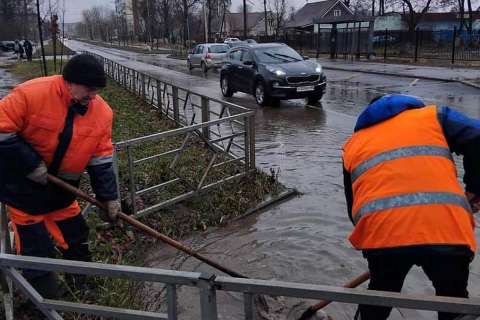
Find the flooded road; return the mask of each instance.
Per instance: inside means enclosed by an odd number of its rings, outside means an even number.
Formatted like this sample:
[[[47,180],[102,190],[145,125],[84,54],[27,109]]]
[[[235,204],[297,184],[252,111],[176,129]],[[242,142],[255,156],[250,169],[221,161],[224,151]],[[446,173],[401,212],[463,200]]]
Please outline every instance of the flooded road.
[[[277,107],[257,107],[252,97],[244,94],[237,94],[227,100],[257,110],[256,123],[256,149],[257,165],[266,171],[272,168],[279,171],[280,181],[289,187],[296,187],[302,195],[241,221],[231,223],[228,227],[199,234],[183,240],[199,250],[203,254],[231,268],[254,278],[271,279],[309,283],[339,285],[358,275],[368,268],[360,252],[354,251],[346,239],[353,226],[347,216],[343,187],[341,152],[342,145],[351,133],[356,117],[372,98],[380,94],[396,92],[417,96],[429,103],[453,106],[473,117],[480,118],[480,90],[453,83],[402,78],[341,71],[326,70],[327,80],[327,91],[320,105],[308,108],[302,100],[283,102]],[[209,94],[215,97],[221,97],[217,72],[210,72],[205,76],[198,69],[188,72],[185,61],[169,59],[164,55],[145,55],[85,45],[71,41],[73,49],[87,49],[136,69]],[[207,266],[180,254],[168,247],[161,246],[152,250],[146,265],[164,268],[175,268],[187,271],[215,271]],[[242,319],[243,309],[241,296],[220,294],[217,298],[220,319]],[[192,290],[183,289],[179,291],[180,319],[198,319],[198,302]],[[430,283],[417,267],[407,277],[403,291],[416,294],[433,293]],[[352,319],[355,306],[333,303],[325,309],[335,319]],[[435,319],[434,313],[411,310],[394,310],[390,319]],[[480,295],[480,258],[472,264],[469,288],[472,297]],[[284,319],[286,313],[282,311],[273,319]],[[287,309],[293,305],[294,301],[286,301]],[[193,303],[183,304],[184,298]]]

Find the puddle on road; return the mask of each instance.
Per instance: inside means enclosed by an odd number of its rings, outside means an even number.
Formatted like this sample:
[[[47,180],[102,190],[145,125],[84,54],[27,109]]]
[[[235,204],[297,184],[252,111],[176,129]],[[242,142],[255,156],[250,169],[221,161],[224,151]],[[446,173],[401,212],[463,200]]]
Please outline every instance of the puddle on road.
[[[371,99],[380,94],[391,93],[406,93],[420,97],[426,101],[441,104],[455,103],[471,116],[479,113],[480,97],[477,91],[454,85],[424,81],[413,87],[407,87],[413,79],[407,79],[365,74],[346,80],[352,73],[327,71],[327,77],[333,81],[327,84],[327,92],[318,108],[305,107],[303,100],[283,102],[277,107],[258,107],[251,96],[244,94],[235,94],[233,98],[227,100],[256,110],[256,163],[267,172],[271,169],[280,172],[280,180],[289,187],[295,187],[302,193],[301,197],[294,198],[255,216],[206,233],[196,234],[182,240],[208,257],[230,268],[254,278],[340,286],[365,271],[367,267],[361,253],[352,249],[347,238],[353,227],[347,215],[343,189],[341,153],[342,145],[352,130],[356,117]],[[199,89],[217,98],[221,97],[217,73],[208,73],[205,77],[200,70],[187,71],[185,62],[155,62],[171,70],[135,65],[161,77],[173,78],[189,88]],[[148,266],[189,271],[220,273],[211,268],[168,247],[158,246],[148,253]],[[217,298],[220,319],[243,319],[243,298],[241,294],[219,292]],[[181,286],[178,292],[179,310],[182,319],[199,319],[198,291]],[[431,284],[419,268],[413,268],[407,277],[403,291],[408,293],[433,294]],[[352,319],[356,305],[333,303],[324,310],[336,320]],[[431,312],[403,310],[393,310],[390,320],[405,319],[432,319],[436,316]],[[276,319],[284,319],[299,303],[306,307],[315,301],[303,301],[292,299],[284,299],[279,306],[271,306],[282,313]],[[472,265],[470,292],[480,292],[480,260],[476,259]],[[152,292],[158,291],[158,286]]]

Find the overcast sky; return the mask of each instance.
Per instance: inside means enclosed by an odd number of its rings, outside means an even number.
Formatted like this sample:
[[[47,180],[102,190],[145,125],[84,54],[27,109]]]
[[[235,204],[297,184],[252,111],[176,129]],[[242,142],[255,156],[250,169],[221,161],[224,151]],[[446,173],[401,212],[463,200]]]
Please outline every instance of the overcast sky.
[[[94,6],[110,6],[113,10],[115,1],[113,0],[65,0],[65,5],[66,9],[65,16],[65,22],[78,22],[82,20],[82,10],[90,8]],[[247,3],[252,4],[257,4],[253,10],[263,10],[263,0],[247,0]],[[294,5],[298,8],[302,6],[306,3],[305,0],[290,0],[289,2]],[[243,0],[232,0],[232,11],[236,11],[239,5],[243,3]],[[62,0],[59,0],[58,3],[63,4]]]
[[[94,6],[107,6],[113,9],[115,1],[113,0],[64,0],[66,9],[65,16],[65,22],[78,22],[82,20],[82,10],[90,8]],[[263,10],[263,0],[247,0],[247,3],[251,5],[255,4],[254,9],[255,11],[259,11]],[[289,6],[293,5],[297,9],[303,6],[306,2],[306,0],[288,0]],[[239,5],[243,3],[243,0],[232,0],[232,6],[231,8],[232,12],[236,12]],[[475,0],[471,2],[473,3],[475,10],[480,4],[480,0]],[[64,2],[62,0],[58,0],[58,3],[62,4]],[[315,2],[318,0],[312,0],[308,2]]]

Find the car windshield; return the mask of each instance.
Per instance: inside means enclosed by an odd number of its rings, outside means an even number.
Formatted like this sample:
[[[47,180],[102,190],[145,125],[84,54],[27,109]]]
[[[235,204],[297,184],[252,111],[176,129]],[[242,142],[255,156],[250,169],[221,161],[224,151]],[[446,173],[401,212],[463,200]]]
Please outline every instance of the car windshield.
[[[225,53],[230,49],[228,45],[213,45],[208,48],[208,52],[211,53]]]
[[[295,51],[291,48],[287,46],[277,46],[279,47],[274,47],[260,48],[256,49],[255,52],[257,59],[262,63],[271,64],[291,62],[299,61],[304,59]]]

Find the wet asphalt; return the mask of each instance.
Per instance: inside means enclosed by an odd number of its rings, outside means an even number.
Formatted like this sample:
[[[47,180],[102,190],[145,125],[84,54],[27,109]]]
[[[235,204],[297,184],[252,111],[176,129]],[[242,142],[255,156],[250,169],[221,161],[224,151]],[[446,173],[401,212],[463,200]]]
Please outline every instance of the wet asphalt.
[[[257,166],[267,172],[271,169],[278,171],[280,181],[288,187],[294,187],[303,195],[281,203],[253,216],[219,229],[197,234],[183,241],[198,249],[200,253],[244,274],[257,278],[320,284],[340,285],[366,270],[367,266],[360,252],[354,250],[346,239],[353,226],[347,216],[343,190],[341,151],[342,145],[351,133],[356,117],[372,98],[380,94],[395,93],[414,95],[429,103],[455,107],[473,117],[480,118],[480,90],[457,83],[378,75],[357,72],[325,70],[328,82],[326,94],[319,105],[307,106],[303,100],[284,101],[277,107],[258,107],[251,96],[238,93],[226,100],[256,110],[256,150]],[[211,70],[205,75],[198,68],[188,72],[185,61],[170,59],[165,55],[146,55],[99,47],[70,40],[68,44],[73,50],[89,50],[126,65],[185,87],[197,90],[222,99],[219,86],[219,73]],[[185,257],[169,247],[160,246],[150,251],[146,265],[162,268],[174,268],[187,271],[215,272],[211,268],[192,259]],[[221,319],[241,319],[243,314],[242,299],[241,295],[219,293],[217,300]],[[414,268],[408,276],[404,286],[404,292],[419,294],[434,294],[430,284],[419,268]],[[192,289],[182,289],[179,293],[179,310],[181,319],[198,319],[198,302]],[[356,308],[351,305],[335,303],[325,309],[335,319],[351,319]],[[390,319],[435,319],[434,313],[411,310],[394,310]],[[480,263],[478,257],[472,264],[469,288],[472,296],[478,296],[480,292]],[[297,301],[288,300],[272,307],[272,319],[285,319],[288,311]]]

